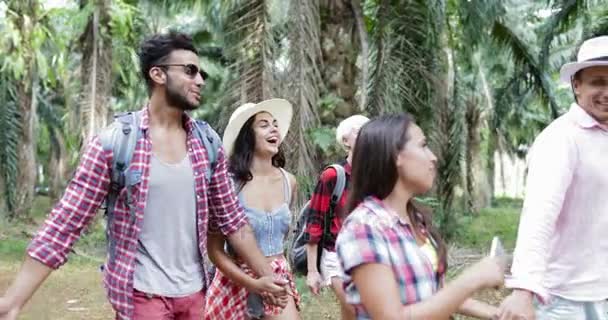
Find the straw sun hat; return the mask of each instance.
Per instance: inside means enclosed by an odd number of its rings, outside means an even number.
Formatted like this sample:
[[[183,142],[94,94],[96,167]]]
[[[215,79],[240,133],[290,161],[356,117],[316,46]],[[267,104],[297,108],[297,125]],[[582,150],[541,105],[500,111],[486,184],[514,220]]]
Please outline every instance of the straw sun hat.
[[[277,119],[281,141],[284,141],[289,129],[292,118],[293,110],[291,103],[284,99],[269,99],[256,104],[257,103],[247,103],[237,108],[232,114],[223,135],[223,145],[227,155],[231,155],[232,153],[235,141],[241,129],[247,120],[259,112],[267,112]]]

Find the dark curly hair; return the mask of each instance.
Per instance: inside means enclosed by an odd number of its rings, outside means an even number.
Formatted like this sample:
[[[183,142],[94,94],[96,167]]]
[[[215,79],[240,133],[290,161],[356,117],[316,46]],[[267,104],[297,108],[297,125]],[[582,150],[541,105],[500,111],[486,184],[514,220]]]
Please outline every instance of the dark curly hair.
[[[151,92],[153,85],[152,79],[150,78],[149,73],[150,69],[157,64],[161,64],[166,61],[171,52],[177,50],[186,50],[191,51],[198,55],[198,52],[194,46],[192,38],[187,34],[171,31],[166,34],[155,34],[143,41],[140,46],[138,55],[139,59],[141,72],[147,84],[148,91]]]

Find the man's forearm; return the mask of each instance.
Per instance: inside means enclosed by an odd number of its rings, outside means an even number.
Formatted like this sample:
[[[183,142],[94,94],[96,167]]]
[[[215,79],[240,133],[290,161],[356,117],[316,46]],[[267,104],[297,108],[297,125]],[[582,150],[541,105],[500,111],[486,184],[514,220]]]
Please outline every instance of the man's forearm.
[[[25,260],[21,268],[13,282],[6,292],[4,297],[9,300],[10,304],[21,309],[33,295],[39,287],[50,274],[54,270],[29,256],[26,256]]]
[[[317,267],[317,257],[318,243],[308,243],[307,245],[306,243],[307,259],[307,268],[308,272],[317,272],[319,271]]]
[[[253,270],[256,273],[260,276],[273,276],[273,271],[260,250],[257,245],[257,241],[253,232],[253,231],[248,223],[238,230],[234,232],[226,238],[239,257],[241,257]]]
[[[472,298],[469,298],[461,305],[458,311],[459,314],[477,318],[482,319],[492,319],[492,317],[498,314],[498,308],[481,301],[476,300]]]

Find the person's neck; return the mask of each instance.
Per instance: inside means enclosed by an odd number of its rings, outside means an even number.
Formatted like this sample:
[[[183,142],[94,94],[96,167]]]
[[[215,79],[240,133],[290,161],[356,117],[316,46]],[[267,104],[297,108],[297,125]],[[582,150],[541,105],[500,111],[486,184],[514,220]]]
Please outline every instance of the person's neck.
[[[272,157],[268,156],[256,155],[254,154],[250,168],[252,175],[257,176],[271,176],[274,172],[275,168],[272,164]]]
[[[399,185],[398,181],[391,193],[385,198],[383,200],[386,206],[390,209],[397,213],[400,218],[407,222],[411,224],[409,219],[407,205],[412,198],[413,194],[405,188]]]
[[[353,154],[352,149],[348,151],[348,154],[346,160],[349,165],[352,166],[352,162]]]
[[[150,99],[149,106],[149,119],[151,127],[158,127],[166,129],[181,129],[183,125],[182,123],[183,111],[178,108],[169,105],[166,100],[164,95],[157,93],[153,93]]]

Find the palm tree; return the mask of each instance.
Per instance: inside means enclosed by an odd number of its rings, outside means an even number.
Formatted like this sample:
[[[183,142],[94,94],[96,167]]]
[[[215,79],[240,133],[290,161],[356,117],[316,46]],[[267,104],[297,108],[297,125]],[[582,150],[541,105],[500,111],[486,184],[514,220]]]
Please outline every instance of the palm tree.
[[[43,23],[42,9],[39,2],[35,0],[25,1],[7,1],[7,31],[17,35],[15,42],[11,43],[6,58],[14,77],[12,81],[17,81],[15,92],[15,100],[20,116],[20,133],[17,148],[18,172],[15,187],[15,199],[12,217],[28,215],[32,203],[36,179],[36,108],[37,104],[36,93],[38,82],[37,69],[45,60],[39,50],[46,39],[48,31]]]
[[[111,95],[112,83],[111,79],[112,71],[112,36],[110,22],[110,0],[80,0],[81,11],[89,7],[91,11],[84,31],[79,39],[82,53],[82,59],[81,74],[83,87],[79,110],[81,117],[81,135],[84,142],[94,134],[107,125],[110,111],[109,103]]]

